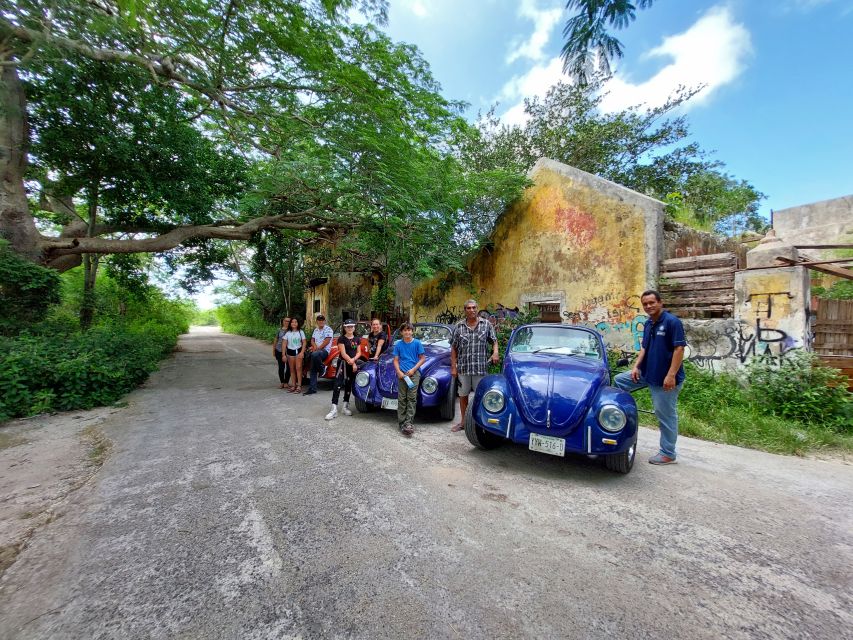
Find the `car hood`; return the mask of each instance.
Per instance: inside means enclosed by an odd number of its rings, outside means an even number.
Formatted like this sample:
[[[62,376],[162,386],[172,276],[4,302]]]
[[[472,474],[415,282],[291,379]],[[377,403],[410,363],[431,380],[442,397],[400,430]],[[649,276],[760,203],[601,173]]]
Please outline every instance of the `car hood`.
[[[544,354],[514,354],[510,356],[504,372],[517,406],[525,421],[532,426],[548,428],[548,411],[550,410],[550,428],[571,428],[581,421],[608,378],[606,369],[601,362],[579,357]]]
[[[381,394],[386,397],[391,397],[396,396],[398,389],[396,372],[393,361],[394,358],[393,353],[390,352],[380,357],[377,368],[377,385]],[[426,360],[424,364],[419,370],[422,377],[426,375],[437,365],[443,362],[449,364],[450,353],[449,349],[428,345],[424,345]]]

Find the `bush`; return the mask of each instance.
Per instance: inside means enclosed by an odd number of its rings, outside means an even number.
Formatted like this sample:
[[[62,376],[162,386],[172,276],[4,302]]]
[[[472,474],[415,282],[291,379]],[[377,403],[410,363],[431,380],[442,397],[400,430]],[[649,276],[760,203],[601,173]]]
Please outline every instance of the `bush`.
[[[177,338],[178,327],[148,322],[135,326],[106,326],[94,328],[85,333],[59,334],[26,334],[13,338],[0,338],[0,420],[29,415],[51,410],[83,409],[111,403],[143,382],[157,366],[160,359],[172,351]]]
[[[822,365],[814,354],[803,351],[790,352],[779,362],[758,358],[749,363],[746,370],[753,401],[767,413],[797,420],[804,423],[818,425],[853,432],[853,394],[847,391],[847,378],[838,371]]]
[[[263,319],[262,312],[252,300],[244,300],[238,303],[222,305],[216,309],[216,316],[223,331],[255,338],[270,342],[275,338],[279,327],[277,325],[268,323]]]
[[[217,326],[219,323],[215,309],[210,309],[206,310],[197,310],[192,320],[192,324],[198,326]]]
[[[173,350],[178,335],[187,331],[194,306],[184,301],[167,299],[158,289],[151,287],[140,295],[130,295],[106,276],[98,280],[99,300],[98,324],[85,333],[79,330],[77,299],[68,293],[61,304],[53,306],[44,320],[38,323],[21,326],[19,336],[0,337],[0,421],[52,410],[82,409],[111,403],[140,384],[157,368],[158,362]],[[61,277],[66,289],[77,290],[77,272]]]
[[[13,335],[23,327],[43,319],[51,306],[59,302],[60,296],[60,277],[56,272],[37,265],[19,257],[10,250],[6,241],[0,240],[0,302],[0,334]]]

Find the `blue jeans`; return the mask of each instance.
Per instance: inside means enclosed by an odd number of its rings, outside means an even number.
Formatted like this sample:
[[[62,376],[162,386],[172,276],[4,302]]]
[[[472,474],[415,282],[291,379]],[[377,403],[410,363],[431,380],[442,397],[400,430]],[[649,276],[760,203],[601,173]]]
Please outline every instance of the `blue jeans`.
[[[311,352],[309,356],[310,360],[310,368],[309,389],[315,391],[317,390],[317,380],[319,372],[321,371],[328,354],[324,349],[317,351]]]
[[[631,372],[627,371],[618,374],[614,379],[615,386],[629,392],[648,387],[651,394],[655,415],[659,421],[660,433],[660,453],[672,459],[676,459],[676,443],[678,432],[677,400],[684,383],[679,384],[671,391],[665,391],[663,387],[648,384],[642,377],[635,383],[631,378]]]

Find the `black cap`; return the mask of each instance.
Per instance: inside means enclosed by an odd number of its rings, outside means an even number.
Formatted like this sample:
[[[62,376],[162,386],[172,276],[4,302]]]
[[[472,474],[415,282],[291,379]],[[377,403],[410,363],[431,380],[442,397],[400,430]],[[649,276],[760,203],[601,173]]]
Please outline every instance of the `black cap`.
[[[324,315],[322,314],[318,314],[316,317],[317,320],[324,320],[326,319]]]

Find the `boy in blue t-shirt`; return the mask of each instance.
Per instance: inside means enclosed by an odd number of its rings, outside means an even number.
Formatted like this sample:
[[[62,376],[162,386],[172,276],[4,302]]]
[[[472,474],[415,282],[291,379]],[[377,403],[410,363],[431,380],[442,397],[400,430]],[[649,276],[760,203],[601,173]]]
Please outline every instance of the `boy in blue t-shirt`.
[[[394,356],[393,360],[398,379],[398,421],[401,432],[407,436],[411,436],[414,431],[412,423],[416,408],[418,387],[420,379],[419,370],[427,358],[422,343],[413,337],[414,326],[409,322],[404,322],[400,328],[401,339],[394,344],[393,350]]]

